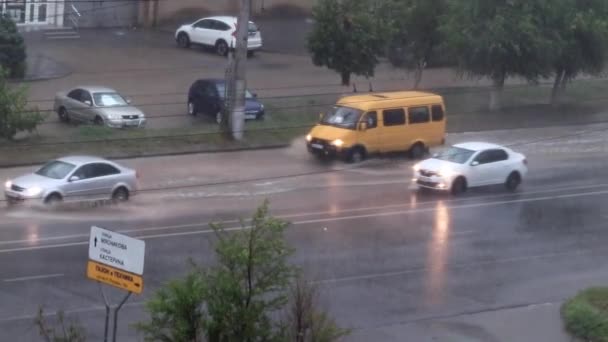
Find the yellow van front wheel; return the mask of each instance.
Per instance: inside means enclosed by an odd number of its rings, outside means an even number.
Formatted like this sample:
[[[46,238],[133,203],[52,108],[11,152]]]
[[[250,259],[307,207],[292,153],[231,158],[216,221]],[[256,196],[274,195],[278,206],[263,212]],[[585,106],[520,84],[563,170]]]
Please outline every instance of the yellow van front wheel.
[[[353,147],[347,156],[347,161],[351,163],[358,163],[364,160],[366,156],[366,152],[364,148],[362,147]]]

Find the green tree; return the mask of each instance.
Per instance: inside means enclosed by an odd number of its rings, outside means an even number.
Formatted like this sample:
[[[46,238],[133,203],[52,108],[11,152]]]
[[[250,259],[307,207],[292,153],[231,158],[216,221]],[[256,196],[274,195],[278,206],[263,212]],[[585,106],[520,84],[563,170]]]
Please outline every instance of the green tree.
[[[442,40],[439,28],[446,6],[446,0],[391,0],[385,3],[385,11],[387,20],[388,44],[388,58],[393,66],[406,69],[414,72],[414,88],[418,88],[425,68],[437,52]]]
[[[26,69],[26,52],[24,40],[21,34],[20,34],[14,21],[6,16],[0,16],[0,66],[9,71],[8,75],[11,77],[23,77]]]
[[[308,47],[311,54],[313,63],[318,66],[324,66],[339,73],[342,85],[349,85],[352,74],[368,77],[372,77],[378,61],[377,55],[382,51],[384,44],[374,5],[370,0],[320,0],[313,9],[314,26],[308,38]]]
[[[603,0],[555,0],[547,4],[544,14],[549,28],[547,33],[554,43],[552,52],[553,58],[553,68],[555,76],[551,97],[551,102],[556,105],[560,100],[567,83],[582,73],[591,75],[601,73],[604,69],[608,55],[608,3]]]
[[[551,72],[551,50],[552,44],[545,33],[542,15],[542,0],[467,0],[449,0],[447,14],[441,29],[446,38],[446,43],[457,60],[459,70],[466,75],[476,77],[489,77],[493,83],[490,101],[490,111],[501,108],[500,100],[506,79],[515,75],[535,83],[542,77],[547,77]]]
[[[287,302],[287,289],[295,271],[287,259],[293,250],[286,244],[283,236],[288,223],[269,216],[268,210],[267,200],[255,213],[249,226],[238,232],[226,232],[221,226],[213,225],[219,240],[215,249],[219,264],[205,272],[205,278],[208,282],[207,299],[206,305],[209,317],[209,329],[208,334],[210,342],[249,341],[270,341],[277,340],[279,331],[271,319],[270,314],[282,308]]]
[[[135,327],[144,334],[145,341],[183,342],[201,342],[204,338],[205,315],[203,309],[205,290],[204,286],[205,282],[200,272],[197,270],[190,273],[183,279],[173,280],[157,291],[154,295],[146,304],[146,310],[150,316],[150,321],[139,323]]]
[[[6,72],[0,69],[0,138],[13,139],[18,132],[25,131],[32,132],[45,119],[37,109],[27,109],[27,89],[21,86],[17,87],[10,87],[6,78]]]

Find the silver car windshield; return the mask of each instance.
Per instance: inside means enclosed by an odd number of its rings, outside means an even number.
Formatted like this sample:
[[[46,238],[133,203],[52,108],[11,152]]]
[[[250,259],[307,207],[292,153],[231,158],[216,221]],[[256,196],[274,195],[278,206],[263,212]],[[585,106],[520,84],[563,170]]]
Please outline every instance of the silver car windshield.
[[[105,92],[103,93],[94,93],[93,96],[94,104],[99,107],[105,107],[124,106],[128,105],[126,101],[120,94],[116,93]]]
[[[443,160],[455,163],[462,164],[468,161],[475,152],[475,151],[457,147],[452,147],[443,151],[434,157],[436,159]]]
[[[76,166],[72,164],[60,161],[53,161],[46,164],[37,171],[36,170],[35,174],[43,176],[54,179],[62,179],[66,177]]]

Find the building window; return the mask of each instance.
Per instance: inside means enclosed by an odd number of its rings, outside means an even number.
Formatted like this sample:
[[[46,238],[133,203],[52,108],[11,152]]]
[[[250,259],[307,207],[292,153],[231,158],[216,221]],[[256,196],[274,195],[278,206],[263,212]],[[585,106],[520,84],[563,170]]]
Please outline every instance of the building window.
[[[40,5],[38,7],[38,22],[45,22],[47,18],[47,7],[46,0],[42,0]]]

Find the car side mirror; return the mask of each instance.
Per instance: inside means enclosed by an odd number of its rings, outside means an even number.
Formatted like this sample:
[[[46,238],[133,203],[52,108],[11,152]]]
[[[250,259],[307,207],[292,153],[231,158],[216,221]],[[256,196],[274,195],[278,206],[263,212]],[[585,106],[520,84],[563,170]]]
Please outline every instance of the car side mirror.
[[[74,182],[80,180],[80,177],[76,176],[72,176],[69,178],[69,182]]]
[[[432,157],[435,158],[439,157],[439,154],[438,153],[434,153],[433,152]]]
[[[473,161],[472,163],[471,161],[471,166],[478,166],[479,164],[479,162],[477,161]]]
[[[129,98],[127,98],[126,101],[127,104],[131,104],[132,102],[133,101]]]
[[[359,130],[362,131],[366,131],[367,129],[367,122],[361,122],[359,126]]]
[[[85,104],[89,106],[92,106],[92,102],[88,100],[85,100],[84,103]]]
[[[257,98],[258,96],[258,94],[256,93],[252,93],[253,98]]]
[[[319,113],[319,120],[322,120],[324,116],[324,113]]]

